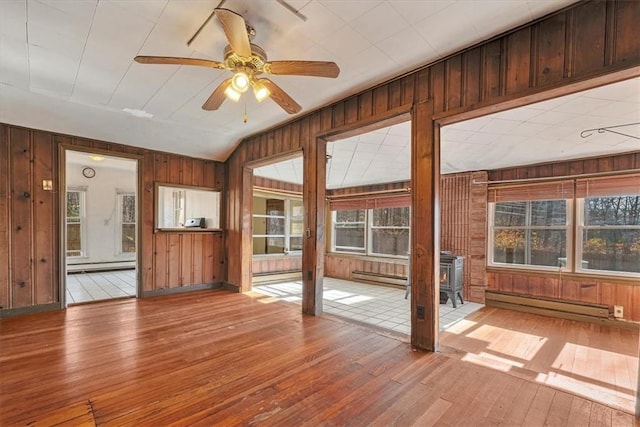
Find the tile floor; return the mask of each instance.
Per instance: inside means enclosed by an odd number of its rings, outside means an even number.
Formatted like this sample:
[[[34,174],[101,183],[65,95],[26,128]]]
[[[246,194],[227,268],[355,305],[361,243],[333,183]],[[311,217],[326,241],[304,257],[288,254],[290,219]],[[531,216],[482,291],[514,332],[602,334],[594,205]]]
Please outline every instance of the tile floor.
[[[80,273],[67,274],[67,293],[66,291],[67,304],[81,303],[136,295],[136,270],[132,269],[128,270],[121,270],[100,272]]]
[[[398,288],[382,286],[325,277],[324,282],[324,289],[323,306],[326,313],[351,319],[364,323],[373,325],[404,334],[410,334],[410,300],[404,298],[406,290]],[[252,291],[286,301],[300,303],[301,299],[302,285],[301,279],[282,282],[254,285]],[[467,302],[460,304],[454,309],[450,300],[445,304],[440,304],[440,329],[444,330],[470,314],[482,308],[482,304]]]
[[[368,284],[332,278],[325,278],[323,306],[326,313],[354,320],[404,334],[410,334],[410,300],[404,298],[405,290],[399,288]],[[76,273],[67,275],[67,304],[89,302],[136,295],[136,270],[119,270],[106,272]],[[264,295],[299,304],[301,300],[302,280],[292,280],[283,282],[254,285],[253,291]],[[445,304],[440,304],[440,328],[443,330],[479,309],[484,305],[471,302],[460,303],[455,310],[450,301]]]

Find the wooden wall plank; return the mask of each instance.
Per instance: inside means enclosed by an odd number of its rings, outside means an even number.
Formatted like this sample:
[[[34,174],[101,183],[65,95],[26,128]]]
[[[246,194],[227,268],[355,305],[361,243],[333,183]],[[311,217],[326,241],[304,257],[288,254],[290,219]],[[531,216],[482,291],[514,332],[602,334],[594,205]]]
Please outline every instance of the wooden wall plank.
[[[536,31],[535,46],[536,50],[535,73],[535,86],[543,86],[561,80],[564,74],[565,43],[566,17],[565,13],[552,16],[541,22],[535,27]]]
[[[445,109],[448,110],[458,108],[462,105],[463,91],[463,72],[462,68],[463,60],[463,56],[454,56],[445,62],[445,72],[446,90],[445,92],[446,96]]]
[[[10,306],[9,297],[10,284],[12,280],[10,274],[11,259],[10,232],[10,212],[11,208],[10,197],[11,190],[10,179],[11,175],[10,166],[11,151],[9,133],[9,127],[0,125],[0,229],[0,308],[6,308]]]
[[[589,70],[601,68],[604,64],[605,60],[605,35],[606,13],[607,2],[596,1],[592,2],[586,2],[578,8],[572,9],[575,19],[576,24],[573,28],[574,33],[573,44],[574,53],[571,74],[573,75],[586,73]]]
[[[506,93],[516,93],[527,89],[530,85],[530,73],[532,64],[531,59],[537,59],[532,57],[531,50],[531,28],[526,27],[507,36],[505,41],[506,47]]]
[[[57,152],[51,134],[43,132],[33,132],[33,192],[34,216],[33,220],[34,248],[33,273],[34,287],[34,304],[48,304],[58,301],[58,287],[52,286],[52,282],[57,282],[59,267],[59,261],[57,231],[60,226],[58,219],[58,211],[55,194],[52,190],[43,190],[43,180],[54,180],[53,188],[58,188],[57,184]]]
[[[155,169],[155,157],[153,153],[147,152],[140,163],[143,180],[142,190],[142,194],[140,195],[138,208],[141,210],[142,220],[140,234],[141,240],[137,250],[141,251],[139,256],[141,272],[139,276],[143,282],[140,288],[144,291],[150,291],[154,289],[157,283],[154,280],[155,244],[155,240],[153,232],[155,225],[154,213],[155,209],[154,179]]]
[[[613,3],[615,14],[614,26],[610,29],[611,39],[615,42],[612,49],[613,64],[617,64],[632,63],[640,61],[640,48],[638,45],[637,37],[630,37],[626,29],[636,27],[640,21],[640,2],[636,1],[621,1]]]
[[[10,131],[10,139],[12,140],[10,158],[12,162],[11,169],[11,215],[12,223],[11,238],[12,258],[11,262],[12,280],[10,294],[12,308],[32,306],[33,289],[32,260],[33,253],[32,212],[32,199],[33,185],[31,160],[32,154],[31,136],[29,131],[25,129],[13,128]]]

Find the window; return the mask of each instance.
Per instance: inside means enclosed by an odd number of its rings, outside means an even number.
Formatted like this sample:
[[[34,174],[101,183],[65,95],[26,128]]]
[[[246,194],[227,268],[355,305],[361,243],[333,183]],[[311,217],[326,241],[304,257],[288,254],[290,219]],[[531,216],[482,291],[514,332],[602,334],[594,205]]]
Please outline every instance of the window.
[[[354,209],[334,210],[332,216],[333,231],[332,236],[332,250],[338,252],[346,252],[363,254],[402,257],[406,257],[409,250],[410,238],[410,209],[407,205],[403,207],[390,207],[367,209]]]
[[[253,200],[253,255],[282,254],[301,251],[304,219],[302,198],[255,194]]]
[[[556,267],[566,265],[567,253],[567,200],[537,200],[535,201],[507,202],[497,202],[494,206],[492,241],[493,245],[492,258],[493,263]]]
[[[118,193],[117,198],[118,214],[118,242],[117,246],[119,255],[120,254],[136,253],[136,198],[134,193]]]
[[[407,254],[409,249],[410,224],[410,211],[409,207],[397,207],[393,208],[371,209],[370,243],[371,241],[370,253],[375,254],[399,256]]]
[[[73,188],[67,190],[66,195],[66,257],[77,257],[86,256],[86,239],[85,200],[86,190],[83,188]]]
[[[334,227],[333,231],[334,247],[334,251],[339,251],[361,253],[366,253],[365,236],[366,210],[360,209],[354,210],[333,211],[333,223]]]
[[[591,197],[580,199],[578,240],[579,238],[578,251],[581,262],[577,269],[584,271],[594,270],[619,273],[621,272],[640,273],[640,195],[628,195],[626,196],[600,197]]]
[[[489,254],[489,264],[565,270],[572,272],[619,275],[640,277],[640,174],[591,178],[581,178],[564,182],[529,184],[517,187],[489,188],[490,205]]]
[[[155,225],[156,229],[164,230],[181,229],[185,227],[189,219],[204,218],[204,228],[211,229],[219,229],[220,225],[220,206],[221,192],[210,188],[155,183],[155,190],[156,209],[155,214]]]

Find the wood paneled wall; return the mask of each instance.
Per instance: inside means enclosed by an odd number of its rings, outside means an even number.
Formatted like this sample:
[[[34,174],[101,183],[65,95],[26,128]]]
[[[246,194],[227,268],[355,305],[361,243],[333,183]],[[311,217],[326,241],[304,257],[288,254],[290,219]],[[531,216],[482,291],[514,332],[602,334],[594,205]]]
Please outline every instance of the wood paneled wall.
[[[635,281],[627,279],[626,281],[612,277],[589,277],[585,275],[518,271],[489,268],[487,273],[488,289],[535,297],[551,298],[574,302],[601,304],[608,305],[611,314],[615,305],[622,305],[624,309],[624,319],[639,322],[640,318],[640,284]]]
[[[465,299],[476,302],[484,303],[484,292],[486,288],[487,201],[487,172],[471,172],[465,173],[443,175],[441,181],[441,251],[451,251],[455,254],[465,256],[464,265],[464,291]]]
[[[579,1],[569,8],[396,79],[351,96],[280,126],[243,140],[228,160],[230,205],[228,255],[235,263],[229,266],[229,281],[244,289],[250,289],[250,278],[242,270],[252,257],[241,234],[248,224],[246,210],[247,186],[251,185],[250,176],[243,176],[241,169],[250,162],[303,149],[305,177],[305,212],[308,218],[309,237],[304,244],[303,276],[306,295],[316,297],[322,278],[318,274],[322,258],[320,252],[324,247],[324,233],[320,226],[324,221],[324,211],[319,199],[324,197],[323,179],[325,154],[319,141],[404,114],[412,113],[412,188],[413,222],[422,224],[412,242],[414,287],[412,295],[412,344],[429,350],[437,347],[437,299],[434,293],[437,269],[434,260],[439,247],[439,219],[433,213],[438,203],[438,185],[433,185],[439,175],[439,125],[507,108],[514,107],[639,75],[640,43],[636,35],[640,14],[640,1]],[[421,305],[428,309],[424,320],[415,318],[415,311]],[[310,305],[303,300],[303,308]]]
[[[517,179],[551,178],[564,176],[587,175],[620,171],[640,170],[640,151],[607,155],[595,157],[585,158],[568,161],[551,162],[510,168],[498,169],[487,172],[489,181],[497,181]]]
[[[154,233],[154,182],[194,185],[224,190],[225,165],[221,163],[140,149],[123,145],[57,134],[49,132],[0,124],[0,306],[4,309],[20,309],[50,304],[59,305],[60,241],[60,204],[64,202],[64,194],[58,194],[60,174],[59,166],[59,146],[80,150],[95,150],[115,155],[124,154],[137,156],[143,176],[139,207],[141,214],[141,272],[142,288],[146,293],[175,287],[222,282],[226,279],[224,259],[224,233]],[[53,191],[42,190],[43,179],[53,180]]]
[[[143,250],[143,256],[149,258],[143,264],[143,291],[154,291],[185,286],[223,282],[225,278],[224,233],[203,231],[185,232],[153,232],[153,206],[144,201],[145,205],[144,217],[143,241],[144,247],[150,250]],[[224,191],[225,166],[218,162],[156,152],[144,154],[144,195],[146,199],[150,192],[154,192],[154,182],[204,187]],[[224,202],[220,210],[224,213]],[[225,199],[223,193],[221,200]]]
[[[487,274],[487,289],[516,293],[523,295],[544,297],[588,303],[607,304],[613,311],[613,305],[623,305],[625,310],[624,318],[628,320],[640,321],[640,281],[620,278],[614,276],[598,277],[591,275],[548,272],[530,272],[490,267]],[[534,178],[570,177],[577,175],[585,175],[634,170],[640,171],[640,151],[627,153],[564,161],[554,162],[490,171],[488,175],[491,181]]]
[[[400,259],[373,257],[354,255],[349,255],[338,253],[327,253],[325,256],[325,273],[327,277],[339,278],[349,280],[353,279],[353,272],[361,272],[392,277],[405,278],[408,276],[408,261],[405,259]]]

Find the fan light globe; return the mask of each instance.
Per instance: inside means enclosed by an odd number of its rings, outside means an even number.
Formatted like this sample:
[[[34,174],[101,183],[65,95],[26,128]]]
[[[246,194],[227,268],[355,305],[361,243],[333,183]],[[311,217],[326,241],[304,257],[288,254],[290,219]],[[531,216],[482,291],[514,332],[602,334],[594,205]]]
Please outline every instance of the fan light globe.
[[[260,102],[261,102],[268,98],[271,94],[270,90],[262,83],[262,82],[258,81],[253,84],[253,89],[255,97],[259,103]]]
[[[242,72],[237,72],[232,79],[231,85],[235,91],[241,94],[242,93],[246,92],[249,87],[250,83],[249,77],[246,73]]]
[[[241,94],[242,93],[237,92],[231,85],[225,89],[224,93],[227,98],[235,102],[238,102],[240,98]]]

